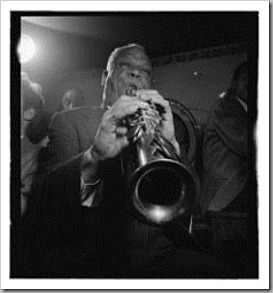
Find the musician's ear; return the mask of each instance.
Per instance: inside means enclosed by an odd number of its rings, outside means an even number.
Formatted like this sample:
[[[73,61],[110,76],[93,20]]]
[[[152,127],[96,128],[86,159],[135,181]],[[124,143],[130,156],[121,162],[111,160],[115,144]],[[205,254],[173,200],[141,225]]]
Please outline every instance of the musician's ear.
[[[107,70],[103,70],[101,78],[101,86],[105,86],[107,77],[108,75],[108,71]]]

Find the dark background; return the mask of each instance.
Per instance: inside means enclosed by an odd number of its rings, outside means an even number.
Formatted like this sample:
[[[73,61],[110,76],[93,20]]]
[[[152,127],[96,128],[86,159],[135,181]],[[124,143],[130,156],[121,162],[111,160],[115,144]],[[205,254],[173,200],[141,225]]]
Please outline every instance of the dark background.
[[[153,58],[181,52],[189,51],[234,43],[247,43],[252,46],[256,36],[258,16],[256,12],[168,12],[100,13],[29,13],[25,12],[16,16],[22,16],[21,28],[22,32],[38,38],[43,48],[45,58],[50,63],[58,62],[55,67],[60,63],[60,68],[79,70],[105,67],[108,55],[115,47],[124,45],[133,42],[139,43],[145,47],[149,56]],[[53,21],[53,17],[59,17],[59,19]],[[43,18],[37,19],[36,15]]]
[[[197,50],[232,44],[242,44],[246,51],[250,64],[255,70],[257,63],[258,25],[258,12],[233,12],[226,11],[218,12],[107,12],[98,12],[94,13],[82,12],[21,12],[12,12],[11,19],[11,26],[12,78],[18,78],[20,69],[28,74],[31,79],[41,84],[45,98],[48,102],[57,99],[55,91],[52,86],[62,80],[63,77],[78,72],[85,72],[96,69],[101,70],[106,67],[107,60],[112,50],[118,46],[123,46],[129,43],[138,43],[144,46],[150,58],[154,59],[176,53],[189,52]],[[27,34],[35,40],[37,48],[36,53],[32,60],[20,66],[18,63],[16,50],[21,34]],[[52,105],[48,105],[51,112]]]

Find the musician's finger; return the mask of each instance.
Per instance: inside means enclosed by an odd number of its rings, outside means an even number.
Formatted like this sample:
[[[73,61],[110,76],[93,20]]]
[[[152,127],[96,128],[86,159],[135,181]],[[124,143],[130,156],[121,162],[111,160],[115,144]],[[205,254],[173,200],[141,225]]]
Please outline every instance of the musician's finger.
[[[119,148],[121,149],[129,145],[129,142],[127,136],[122,136],[117,140],[118,148]]]
[[[141,99],[145,101],[155,103],[153,104],[159,105],[162,109],[161,114],[164,120],[170,120],[170,116],[172,115],[171,109],[168,101],[163,98],[163,97],[158,94],[154,95],[150,95],[144,94],[141,97]]]
[[[124,103],[120,105],[113,110],[113,115],[114,115],[119,119],[123,118],[128,115],[130,115],[134,113],[139,109],[148,109],[148,105],[147,103],[143,101],[137,100],[138,101]]]
[[[116,135],[118,136],[122,136],[126,135],[128,131],[126,127],[125,127],[120,126],[116,127]]]
[[[159,94],[157,90],[151,89],[147,90],[149,89],[140,89],[135,92],[136,96],[145,95],[157,95]]]
[[[169,105],[168,101],[163,98],[156,90],[155,92],[149,93],[141,93],[139,96],[140,99],[144,101],[151,101],[157,104],[159,104],[163,106],[163,107],[167,107]]]

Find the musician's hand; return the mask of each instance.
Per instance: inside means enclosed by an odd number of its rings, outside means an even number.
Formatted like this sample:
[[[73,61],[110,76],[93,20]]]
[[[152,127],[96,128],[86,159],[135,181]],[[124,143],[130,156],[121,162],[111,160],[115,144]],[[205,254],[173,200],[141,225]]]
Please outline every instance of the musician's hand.
[[[163,110],[161,116],[162,116],[161,127],[161,131],[165,138],[169,140],[174,146],[178,154],[180,153],[179,145],[178,144],[176,140],[175,133],[173,118],[172,112],[168,101],[163,98],[156,90],[148,90],[145,89],[141,90],[137,90],[136,94],[141,100],[154,103],[161,106]]]
[[[102,118],[101,123],[95,138],[93,147],[96,151],[100,159],[104,160],[108,158],[112,158],[119,154],[121,150],[129,144],[126,134],[127,134],[128,129],[120,123],[123,118],[134,113],[139,109],[146,109],[150,106],[145,102],[136,97],[132,97],[123,95],[105,112]]]

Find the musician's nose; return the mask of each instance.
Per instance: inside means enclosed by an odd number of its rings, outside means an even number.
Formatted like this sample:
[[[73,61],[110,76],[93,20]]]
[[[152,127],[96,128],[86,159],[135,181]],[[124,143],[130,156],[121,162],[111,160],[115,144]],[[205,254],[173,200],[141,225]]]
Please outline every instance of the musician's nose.
[[[136,69],[132,70],[130,72],[130,77],[137,79],[140,79],[141,77],[141,76],[140,72]]]

